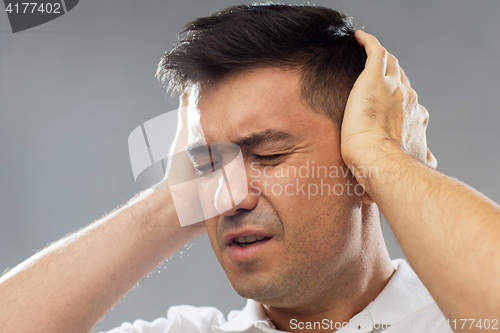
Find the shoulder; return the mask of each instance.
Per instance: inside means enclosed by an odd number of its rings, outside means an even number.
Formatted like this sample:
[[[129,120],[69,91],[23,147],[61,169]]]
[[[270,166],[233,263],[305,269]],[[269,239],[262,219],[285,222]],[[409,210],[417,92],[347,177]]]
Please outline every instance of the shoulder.
[[[213,307],[197,307],[186,305],[172,306],[168,311],[166,318],[162,317],[150,322],[142,320],[137,320],[132,323],[126,322],[120,326],[106,333],[177,333],[190,332],[194,333],[203,332],[211,332],[211,327],[214,325],[218,326],[223,325],[226,321],[221,311]]]

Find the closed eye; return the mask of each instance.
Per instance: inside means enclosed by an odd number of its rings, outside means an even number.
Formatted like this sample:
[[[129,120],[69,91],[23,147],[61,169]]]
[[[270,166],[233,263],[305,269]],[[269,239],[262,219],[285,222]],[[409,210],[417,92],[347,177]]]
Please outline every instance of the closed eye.
[[[282,154],[264,155],[260,155],[252,154],[250,157],[255,161],[259,163],[265,164],[267,163],[278,164],[286,155],[287,154]]]
[[[254,158],[258,160],[267,161],[274,160],[283,156],[285,154],[277,154],[273,155],[254,155]]]

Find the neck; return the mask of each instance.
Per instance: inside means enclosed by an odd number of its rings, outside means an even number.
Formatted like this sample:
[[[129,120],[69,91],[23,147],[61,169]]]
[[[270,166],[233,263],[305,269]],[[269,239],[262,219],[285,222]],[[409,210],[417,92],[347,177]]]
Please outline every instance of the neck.
[[[320,291],[315,293],[316,297],[306,297],[307,301],[296,307],[289,307],[283,308],[264,305],[265,311],[278,329],[290,332],[332,332],[336,330],[362,310],[379,295],[386,285],[394,272],[383,238],[379,223],[366,223],[362,234],[358,256],[356,256],[346,264],[341,272]]]

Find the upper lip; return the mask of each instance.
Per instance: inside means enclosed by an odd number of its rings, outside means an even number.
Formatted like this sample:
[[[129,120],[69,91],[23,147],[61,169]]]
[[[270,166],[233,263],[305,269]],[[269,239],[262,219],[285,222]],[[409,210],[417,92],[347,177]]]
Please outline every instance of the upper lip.
[[[238,237],[249,236],[249,235],[262,236],[268,238],[272,237],[273,236],[263,231],[252,229],[241,229],[239,230],[232,231],[226,232],[223,236],[223,240],[225,245],[233,244],[233,240]]]

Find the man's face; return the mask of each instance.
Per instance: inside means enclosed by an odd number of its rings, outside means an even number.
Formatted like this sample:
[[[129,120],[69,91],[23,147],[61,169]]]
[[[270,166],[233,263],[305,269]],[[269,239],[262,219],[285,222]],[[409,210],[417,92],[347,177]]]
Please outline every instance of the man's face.
[[[355,189],[356,182],[341,159],[339,132],[328,117],[312,112],[301,98],[299,72],[273,68],[260,68],[235,74],[214,86],[204,86],[195,91],[196,98],[191,98],[188,113],[191,143],[200,139],[200,127],[207,142],[230,142],[239,144],[244,158],[249,192],[245,199],[234,208],[206,221],[209,238],[216,255],[234,289],[242,296],[271,306],[286,307],[315,302],[307,296],[321,293],[349,277],[349,267],[361,247],[360,198],[354,192],[361,193],[359,187]]]

